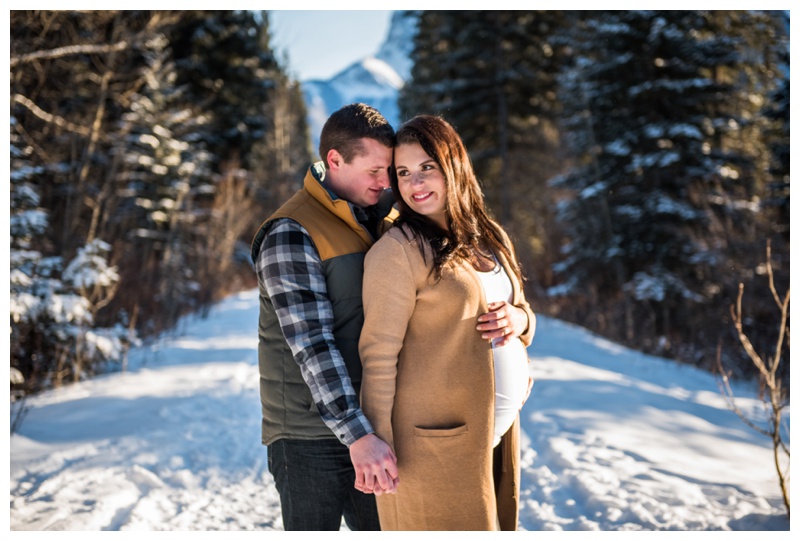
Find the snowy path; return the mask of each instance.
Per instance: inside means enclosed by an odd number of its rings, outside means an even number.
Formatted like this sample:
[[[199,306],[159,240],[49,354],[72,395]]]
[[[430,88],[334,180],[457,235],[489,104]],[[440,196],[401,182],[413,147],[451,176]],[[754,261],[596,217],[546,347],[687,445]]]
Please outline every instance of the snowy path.
[[[713,377],[699,370],[627,350],[563,322],[543,318],[536,335],[543,340],[531,348],[537,382],[531,399],[523,410],[523,429],[532,442],[523,451],[523,465],[521,525],[531,530],[776,530],[789,528],[782,507],[768,441],[752,432],[727,408]],[[745,411],[760,407],[756,401],[739,401]]]
[[[281,530],[278,496],[266,467],[266,452],[261,444],[255,337],[258,301],[256,292],[246,292],[222,302],[205,320],[189,319],[178,337],[163,341],[158,349],[134,351],[129,373],[113,374],[44,394],[29,401],[30,408],[20,431],[10,439],[10,530]],[[711,376],[691,368],[632,352],[564,323],[543,318],[531,350],[536,384],[523,413],[522,530],[788,530],[790,524],[783,514],[767,441],[746,428],[726,407]],[[739,405],[756,407],[752,400]]]

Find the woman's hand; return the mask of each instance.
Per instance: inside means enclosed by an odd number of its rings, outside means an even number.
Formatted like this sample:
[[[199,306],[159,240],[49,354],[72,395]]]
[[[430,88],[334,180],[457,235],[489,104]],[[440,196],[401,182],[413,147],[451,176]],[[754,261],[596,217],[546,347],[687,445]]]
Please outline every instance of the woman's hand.
[[[367,494],[373,493],[377,495],[395,493],[399,482],[396,456],[388,445],[374,434],[369,434],[362,437],[350,446],[349,450],[355,473],[355,488]]]
[[[511,340],[520,336],[527,330],[529,323],[527,314],[524,310],[502,300],[501,302],[489,303],[488,307],[490,311],[478,317],[478,321],[477,330],[482,332],[481,338],[491,341],[496,338],[500,339],[496,345],[498,347],[506,344]]]

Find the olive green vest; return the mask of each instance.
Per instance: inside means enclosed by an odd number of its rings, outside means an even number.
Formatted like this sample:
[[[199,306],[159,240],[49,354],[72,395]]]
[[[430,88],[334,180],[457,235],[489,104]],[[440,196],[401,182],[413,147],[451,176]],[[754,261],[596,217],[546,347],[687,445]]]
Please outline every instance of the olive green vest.
[[[334,323],[333,333],[336,345],[344,360],[356,393],[360,392],[362,368],[358,352],[358,342],[363,322],[362,292],[363,263],[366,252],[374,242],[372,235],[356,219],[348,203],[341,199],[333,200],[317,178],[324,179],[324,169],[320,163],[311,167],[304,180],[304,186],[279,209],[267,219],[256,234],[252,245],[251,254],[253,261],[257,261],[261,245],[274,221],[281,218],[289,218],[301,224],[309,234],[319,253],[326,280],[328,295],[333,307]],[[332,438],[336,437],[322,420],[318,409],[283,336],[275,309],[263,284],[259,283],[260,294],[259,337],[258,351],[262,410],[262,442],[267,445],[281,438],[302,439]],[[397,215],[390,202],[382,202],[382,219],[379,234],[386,230]]]

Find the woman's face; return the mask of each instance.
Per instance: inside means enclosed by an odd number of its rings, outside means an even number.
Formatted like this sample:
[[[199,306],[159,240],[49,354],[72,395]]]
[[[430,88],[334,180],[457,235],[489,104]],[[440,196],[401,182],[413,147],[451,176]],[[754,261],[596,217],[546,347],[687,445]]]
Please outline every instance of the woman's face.
[[[429,218],[446,230],[448,226],[445,213],[446,199],[445,179],[441,169],[434,159],[425,152],[418,142],[399,144],[394,150],[394,165],[398,179],[398,187],[404,202],[414,211]]]

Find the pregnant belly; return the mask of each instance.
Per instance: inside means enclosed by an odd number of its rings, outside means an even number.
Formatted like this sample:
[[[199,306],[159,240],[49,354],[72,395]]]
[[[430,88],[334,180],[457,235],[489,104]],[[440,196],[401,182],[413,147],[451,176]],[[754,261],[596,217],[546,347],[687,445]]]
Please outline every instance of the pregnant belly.
[[[529,375],[529,369],[527,353],[521,341],[517,339],[502,347],[493,349],[495,376],[495,445],[500,442],[500,437],[510,428],[523,404],[528,387]]]

